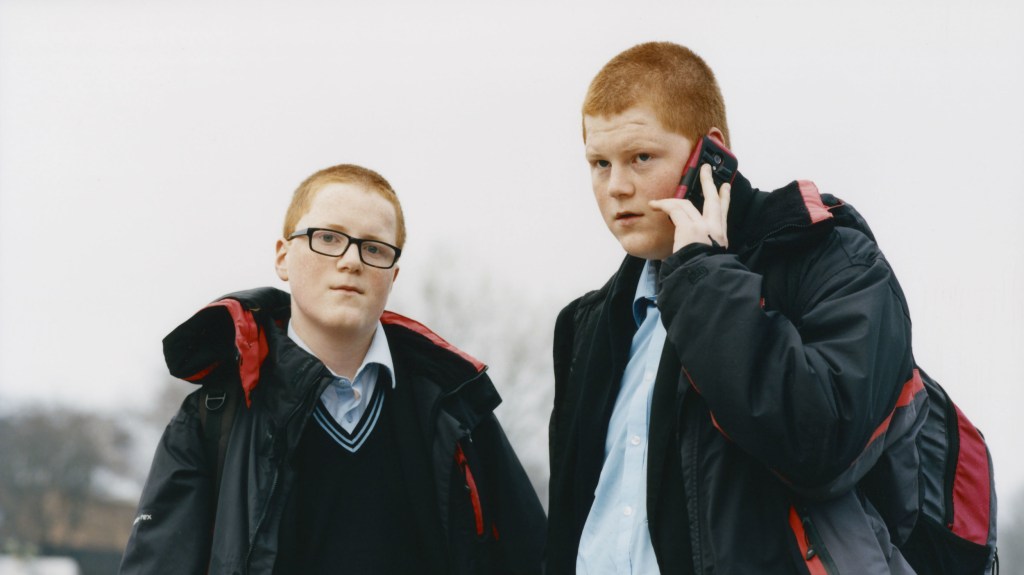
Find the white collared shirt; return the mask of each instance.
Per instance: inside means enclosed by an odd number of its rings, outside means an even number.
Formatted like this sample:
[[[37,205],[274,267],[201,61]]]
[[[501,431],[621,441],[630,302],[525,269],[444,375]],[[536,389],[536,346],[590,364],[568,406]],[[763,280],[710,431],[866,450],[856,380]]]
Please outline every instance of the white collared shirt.
[[[335,373],[328,368],[334,378],[319,398],[333,418],[342,428],[351,433],[359,422],[367,408],[376,386],[380,368],[385,369],[394,390],[396,384],[392,358],[389,345],[382,325],[379,321],[366,354],[352,381]],[[286,333],[298,346],[312,355],[316,355],[298,335],[290,322]]]
[[[648,260],[643,269],[634,298],[634,319],[638,327],[631,344],[629,359],[611,415],[605,440],[605,457],[593,503],[584,527],[578,550],[576,568],[577,575],[656,575],[659,571],[648,525],[647,505],[647,478],[649,423],[654,384],[666,338],[666,334],[656,303],[657,268]]]

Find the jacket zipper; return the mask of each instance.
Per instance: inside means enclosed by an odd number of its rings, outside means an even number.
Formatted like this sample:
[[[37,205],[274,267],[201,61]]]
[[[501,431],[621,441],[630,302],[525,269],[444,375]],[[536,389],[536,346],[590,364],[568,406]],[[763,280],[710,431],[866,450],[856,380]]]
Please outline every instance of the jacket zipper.
[[[250,540],[244,565],[246,574],[250,569],[251,556],[254,548],[255,540],[259,534],[262,525],[269,511],[270,506],[279,483],[280,469],[281,464],[279,461],[275,467],[273,479],[261,512]],[[287,415],[282,423],[281,428],[287,428],[289,423],[308,401],[300,401],[292,411]],[[317,396],[323,393],[330,381],[325,381],[313,388]],[[322,368],[318,373],[318,377],[322,377],[326,368]],[[277,441],[276,436],[271,441]],[[309,414],[305,417],[308,421]]]
[[[685,494],[687,513],[692,516],[696,529],[687,529],[690,537],[695,570],[696,573],[703,573],[705,569],[704,564],[703,525],[701,508],[702,504],[697,485],[700,479],[694,478],[693,483],[692,493]],[[686,407],[693,405],[693,399],[688,400],[689,392],[685,386],[678,410],[679,423],[677,424],[676,439],[676,445],[684,446],[684,428],[688,420],[695,421],[698,426],[704,424],[699,420],[695,419],[693,415],[686,413]],[[683,468],[684,485],[686,485],[687,470],[697,469],[700,455],[699,448],[699,441],[691,441],[689,443],[689,460],[681,462]],[[704,430],[699,429],[692,433],[694,437],[699,437]],[[684,371],[680,376],[688,378]],[[681,449],[681,460],[683,455]]]
[[[794,507],[792,513],[797,514],[807,551],[802,550],[803,558],[808,568],[813,575],[820,573],[826,574],[838,574],[839,570],[821,538],[809,515],[804,511]]]
[[[269,509],[269,506],[277,487],[279,478],[279,472],[276,468],[268,496],[249,542],[249,546],[246,555],[246,559],[244,564],[245,572],[249,573],[250,569],[251,555],[253,551],[255,540],[263,523]]]
[[[482,536],[484,531],[483,511],[475,481],[469,468],[467,460],[460,444],[462,437],[458,437],[456,441],[455,459],[463,473],[470,491],[471,502],[474,510],[476,532],[478,536]],[[437,421],[439,411],[444,400],[456,394],[469,384],[478,380],[484,376],[487,368],[485,367],[475,375],[437,398],[432,407],[429,421],[433,422]],[[433,427],[431,427],[428,445],[433,445],[435,440]],[[464,437],[468,437],[472,440],[471,436],[468,432]]]
[[[456,443],[456,451],[455,458],[464,475],[474,513],[476,531],[477,537],[484,536],[484,523],[483,512],[478,490],[476,483],[461,444]]]

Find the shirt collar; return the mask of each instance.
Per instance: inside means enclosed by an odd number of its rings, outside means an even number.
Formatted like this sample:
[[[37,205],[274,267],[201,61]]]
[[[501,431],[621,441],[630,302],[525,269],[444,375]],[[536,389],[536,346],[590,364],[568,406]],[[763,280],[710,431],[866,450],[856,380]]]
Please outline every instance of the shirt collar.
[[[638,327],[642,324],[647,314],[647,309],[649,305],[656,305],[656,291],[658,272],[659,266],[655,264],[652,260],[647,260],[641,272],[633,302],[633,313],[634,319]]]
[[[396,387],[396,379],[394,375],[394,366],[389,344],[382,324],[378,321],[377,325],[367,352],[361,364],[357,370],[354,379],[359,377],[366,367],[372,364],[382,366],[386,371],[391,381],[392,389]],[[312,355],[316,356],[308,346],[294,330],[293,325],[289,322],[286,334],[301,348]],[[334,377],[342,377],[330,370],[331,369],[325,365]]]

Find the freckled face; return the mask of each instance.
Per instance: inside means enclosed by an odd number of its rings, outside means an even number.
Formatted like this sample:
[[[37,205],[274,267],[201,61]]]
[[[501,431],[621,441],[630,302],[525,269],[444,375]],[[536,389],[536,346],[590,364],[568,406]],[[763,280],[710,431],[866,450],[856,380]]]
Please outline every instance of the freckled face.
[[[605,223],[627,253],[640,258],[661,260],[671,255],[675,228],[667,215],[647,206],[650,200],[672,197],[679,183],[683,167],[691,152],[692,144],[688,138],[665,129],[652,111],[641,104],[614,116],[585,116],[586,140],[586,155],[590,168],[594,195]]]
[[[357,246],[351,244],[341,257],[329,257],[311,251],[306,235],[289,240],[278,240],[276,266],[279,277],[288,282],[292,297],[292,324],[303,339],[319,331],[325,338],[351,337],[366,337],[372,334],[384,309],[399,268],[383,269],[368,266],[360,260]],[[296,229],[311,227],[326,228],[346,233],[356,238],[377,240],[396,245],[397,223],[394,207],[384,198],[358,184],[346,183],[328,183],[318,191],[309,210],[297,223]]]

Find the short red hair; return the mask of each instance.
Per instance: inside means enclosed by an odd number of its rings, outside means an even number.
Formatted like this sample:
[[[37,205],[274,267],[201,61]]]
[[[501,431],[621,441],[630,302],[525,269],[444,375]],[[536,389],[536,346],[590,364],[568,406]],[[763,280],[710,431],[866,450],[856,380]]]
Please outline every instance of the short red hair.
[[[665,129],[682,135],[694,142],[714,127],[721,129],[725,145],[730,146],[724,101],[712,70],[699,56],[687,48],[670,42],[652,42],[637,45],[617,55],[603,67],[590,84],[582,108],[583,116],[610,116],[619,114],[637,105],[649,106]],[[583,137],[586,142],[586,129],[584,125]]]
[[[396,246],[403,249],[406,238],[406,230],[402,208],[395,192],[387,180],[375,171],[354,164],[343,164],[319,170],[301,183],[294,193],[285,217],[282,237],[287,238],[294,232],[299,220],[308,212],[317,193],[325,184],[334,183],[358,184],[386,199],[394,207],[396,216]]]

